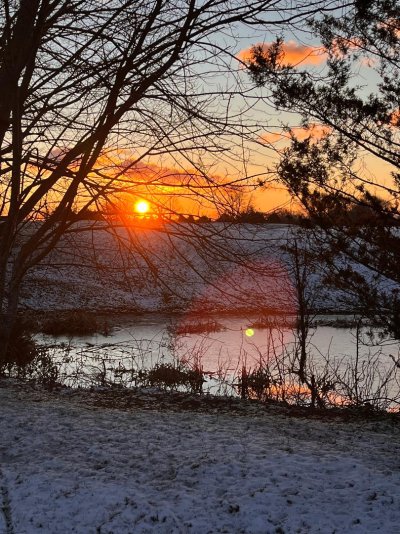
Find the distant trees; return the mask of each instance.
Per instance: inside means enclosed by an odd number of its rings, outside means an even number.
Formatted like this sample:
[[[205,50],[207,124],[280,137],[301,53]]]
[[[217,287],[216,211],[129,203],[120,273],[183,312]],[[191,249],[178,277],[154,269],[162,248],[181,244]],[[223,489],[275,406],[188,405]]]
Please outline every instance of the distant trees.
[[[290,2],[268,0],[146,1],[116,0],[101,2],[93,0],[1,0],[0,5],[0,213],[2,219],[0,230],[0,338],[3,347],[7,344],[17,308],[21,284],[27,272],[46,257],[64,234],[70,230],[76,219],[103,204],[118,204],[122,194],[150,197],[158,209],[167,195],[176,194],[194,201],[215,200],[217,188],[230,186],[227,181],[216,178],[206,169],[213,158],[220,158],[239,141],[241,155],[244,141],[254,132],[243,118],[245,96],[239,85],[227,81],[235,51],[234,40],[235,24],[270,28],[290,24],[322,6],[324,2],[305,3],[292,8]],[[243,184],[249,178],[242,175]]]
[[[266,87],[277,109],[299,113],[302,121],[303,137],[296,136],[296,129],[286,129],[290,144],[283,149],[277,170],[279,177],[295,197],[299,199],[311,218],[324,231],[321,235],[324,244],[329,240],[331,252],[341,255],[338,263],[331,254],[331,279],[355,292],[363,304],[362,312],[380,315],[392,333],[399,337],[399,323],[394,328],[393,318],[398,316],[399,302],[398,285],[400,281],[400,235],[397,228],[400,218],[400,135],[400,7],[397,0],[356,1],[351,3],[340,16],[332,14],[311,18],[309,26],[322,43],[318,53],[326,59],[326,66],[313,67],[289,64],[283,39],[279,39],[269,47],[254,47],[247,63],[251,76],[258,85]],[[382,280],[386,281],[384,292],[380,284]]]
[[[246,209],[235,213],[230,212],[229,210],[223,213],[218,217],[217,221],[226,223],[259,224],[291,224],[300,225],[309,224],[307,217],[299,213],[295,213],[284,209],[280,209],[267,213],[258,210],[251,206]]]
[[[257,210],[250,205],[248,208],[242,211],[235,213],[228,211],[221,214],[218,219],[219,222],[236,223],[261,224],[266,222],[266,214]]]

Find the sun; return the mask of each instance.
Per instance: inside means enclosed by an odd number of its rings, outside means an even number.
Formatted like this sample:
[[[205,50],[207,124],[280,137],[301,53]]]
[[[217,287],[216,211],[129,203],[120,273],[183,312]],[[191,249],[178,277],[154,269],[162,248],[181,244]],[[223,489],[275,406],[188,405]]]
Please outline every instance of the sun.
[[[139,200],[135,203],[134,208],[135,212],[139,214],[143,215],[149,212],[150,208],[150,205],[148,201],[144,200]]]

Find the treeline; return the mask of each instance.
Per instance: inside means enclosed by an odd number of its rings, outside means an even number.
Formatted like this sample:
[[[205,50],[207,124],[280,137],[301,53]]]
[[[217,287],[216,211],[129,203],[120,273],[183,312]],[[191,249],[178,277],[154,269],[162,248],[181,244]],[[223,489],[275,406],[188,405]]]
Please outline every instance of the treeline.
[[[273,224],[305,224],[306,218],[302,215],[293,213],[287,210],[278,210],[270,213],[266,213],[250,208],[245,211],[235,213],[229,212],[225,212],[216,218],[211,218],[205,215],[198,216],[191,214],[181,214],[176,216],[164,218],[167,221],[175,221],[181,223],[193,223],[197,224],[219,222],[238,224],[262,224],[266,223]],[[104,221],[108,219],[111,214],[89,209],[85,209],[78,212],[71,212],[70,220],[83,220]],[[135,218],[134,213],[131,218]]]
[[[250,224],[294,224],[303,225],[306,219],[304,216],[298,213],[294,213],[284,209],[278,210],[268,213],[262,212],[251,207],[246,210],[236,213],[225,212],[218,217],[217,222]]]
[[[399,226],[400,222],[393,214],[392,210],[381,200],[377,198],[372,205],[370,199],[368,204],[362,200],[357,203],[352,202],[346,203],[343,199],[339,200],[328,194],[314,199],[313,209],[307,214],[294,212],[284,209],[276,210],[268,213],[257,210],[251,207],[245,210],[236,212],[224,212],[216,218],[211,218],[205,215],[197,216],[190,214],[182,214],[164,218],[166,222],[172,221],[182,223],[200,224],[218,222],[236,224],[287,224],[312,227],[316,225],[321,225],[325,227],[332,227],[383,226],[388,227]],[[103,221],[108,220],[110,214],[94,210],[87,209],[76,212],[71,212],[70,220],[84,220]]]

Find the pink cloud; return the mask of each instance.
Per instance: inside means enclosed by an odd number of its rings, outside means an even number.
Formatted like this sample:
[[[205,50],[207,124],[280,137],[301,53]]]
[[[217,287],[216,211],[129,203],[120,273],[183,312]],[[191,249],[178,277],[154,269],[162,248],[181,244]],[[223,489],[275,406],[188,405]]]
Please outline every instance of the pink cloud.
[[[282,42],[281,48],[283,53],[282,64],[294,66],[299,64],[304,65],[320,65],[326,60],[327,56],[325,49],[321,47],[316,47],[299,44],[294,41]],[[267,53],[273,43],[259,43],[255,46],[241,51],[237,54],[237,58],[245,63],[251,63],[254,58],[254,48],[260,49]]]
[[[331,128],[325,125],[312,123],[307,127],[294,127],[287,131],[282,130],[282,131],[278,133],[272,132],[266,132],[261,135],[261,140],[266,143],[274,144],[278,142],[283,140],[287,140],[291,139],[291,135],[295,137],[299,141],[303,141],[308,138],[310,138],[315,141],[317,141],[329,134],[332,130]]]
[[[400,39],[400,21],[394,18],[390,18],[386,21],[377,23],[377,28],[379,29],[383,29],[391,33],[395,38]]]
[[[393,126],[400,126],[400,110],[396,110],[392,112],[390,116],[390,125]]]
[[[379,62],[377,58],[369,57],[361,57],[359,60],[359,61],[362,66],[371,67],[375,67],[377,66]]]
[[[352,51],[359,50],[363,45],[362,41],[358,38],[353,38],[337,37],[332,43],[332,50],[334,54],[339,57],[343,57],[348,51]]]

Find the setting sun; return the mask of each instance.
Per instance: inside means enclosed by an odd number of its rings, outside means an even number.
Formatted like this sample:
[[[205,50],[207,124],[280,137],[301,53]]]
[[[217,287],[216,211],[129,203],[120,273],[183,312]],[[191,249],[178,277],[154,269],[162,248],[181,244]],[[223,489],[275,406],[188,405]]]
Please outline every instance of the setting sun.
[[[148,202],[145,200],[140,200],[135,203],[134,208],[135,212],[139,214],[145,214],[149,212],[150,206],[149,202]]]

